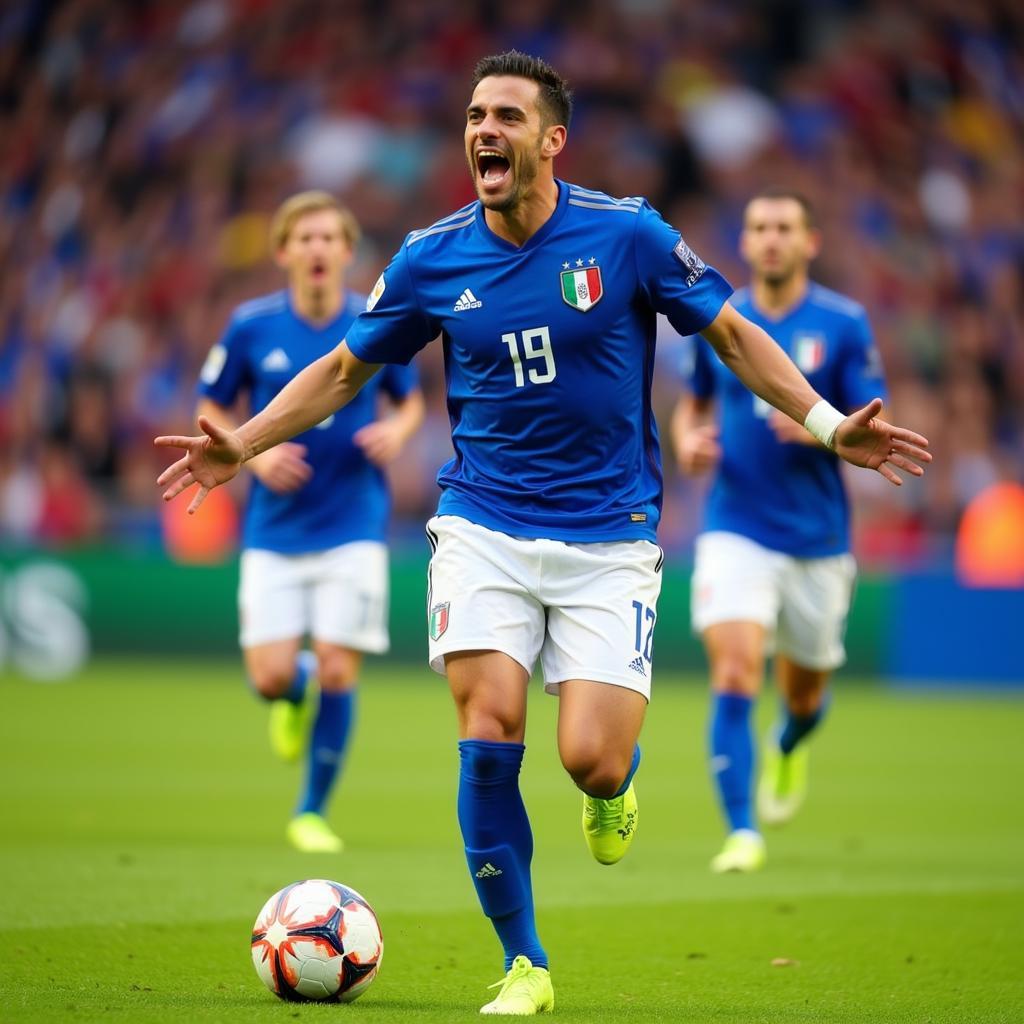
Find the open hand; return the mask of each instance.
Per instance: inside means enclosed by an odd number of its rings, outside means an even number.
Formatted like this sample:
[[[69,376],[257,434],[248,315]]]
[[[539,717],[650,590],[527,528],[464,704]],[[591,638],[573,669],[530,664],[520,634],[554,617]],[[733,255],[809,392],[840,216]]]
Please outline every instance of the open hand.
[[[204,416],[199,416],[198,423],[203,435],[193,437],[176,435],[156,437],[154,444],[159,447],[183,448],[186,454],[166,469],[157,479],[158,485],[167,487],[162,498],[168,502],[196,482],[200,487],[186,511],[192,515],[213,488],[230,480],[238,473],[244,455],[242,443],[234,433],[216,425]]]
[[[925,470],[918,463],[928,464],[933,458],[927,450],[929,443],[926,438],[907,429],[894,426],[875,416],[882,408],[882,399],[876,398],[863,408],[846,417],[839,425],[834,436],[833,445],[836,454],[852,464],[875,470],[895,485],[902,485],[902,480],[893,467],[898,468],[914,476],[922,476]]]

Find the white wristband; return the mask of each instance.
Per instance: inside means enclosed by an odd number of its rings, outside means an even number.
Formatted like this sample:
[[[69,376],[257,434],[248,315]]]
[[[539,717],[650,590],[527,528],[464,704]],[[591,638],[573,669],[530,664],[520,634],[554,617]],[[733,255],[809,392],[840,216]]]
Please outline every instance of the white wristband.
[[[846,418],[843,414],[828,402],[822,399],[817,402],[809,411],[804,422],[805,428],[819,441],[829,449],[834,449],[834,437],[839,424]]]

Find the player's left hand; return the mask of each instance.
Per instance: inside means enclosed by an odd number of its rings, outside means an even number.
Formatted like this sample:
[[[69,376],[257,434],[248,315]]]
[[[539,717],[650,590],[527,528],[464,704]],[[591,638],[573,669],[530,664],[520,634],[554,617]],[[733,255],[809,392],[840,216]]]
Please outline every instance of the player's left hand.
[[[359,429],[353,436],[354,442],[361,448],[368,459],[376,465],[383,466],[393,461],[401,451],[406,439],[404,429],[393,419],[385,419],[373,422]]]
[[[845,460],[855,465],[875,470],[895,485],[902,485],[902,480],[893,467],[915,476],[923,476],[923,466],[933,459],[927,449],[929,443],[926,438],[907,429],[894,426],[876,417],[882,406],[882,399],[876,398],[863,408],[846,417],[836,429],[833,446],[836,453]]]

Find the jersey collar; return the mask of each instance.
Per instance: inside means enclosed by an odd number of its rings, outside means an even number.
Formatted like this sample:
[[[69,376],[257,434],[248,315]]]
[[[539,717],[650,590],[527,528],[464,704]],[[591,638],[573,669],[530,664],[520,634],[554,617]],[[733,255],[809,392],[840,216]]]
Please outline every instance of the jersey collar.
[[[517,246],[498,236],[489,227],[486,222],[483,204],[477,203],[476,225],[479,234],[487,243],[506,253],[524,253],[538,247],[552,232],[564,216],[568,205],[569,190],[565,183],[556,178],[555,182],[558,189],[558,197],[555,208],[548,220],[521,246]]]

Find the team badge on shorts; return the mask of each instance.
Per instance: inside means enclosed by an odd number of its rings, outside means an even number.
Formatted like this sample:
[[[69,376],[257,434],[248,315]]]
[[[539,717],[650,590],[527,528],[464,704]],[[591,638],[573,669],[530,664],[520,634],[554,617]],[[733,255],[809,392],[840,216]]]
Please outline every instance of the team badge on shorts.
[[[431,608],[429,618],[429,632],[431,639],[436,641],[446,632],[449,622],[449,612],[450,602],[437,603]]]
[[[576,269],[568,269],[569,265],[565,262],[560,277],[561,292],[563,299],[566,303],[582,312],[586,312],[598,302],[604,293],[600,268],[593,264],[593,257],[587,266],[582,260],[576,260]]]

